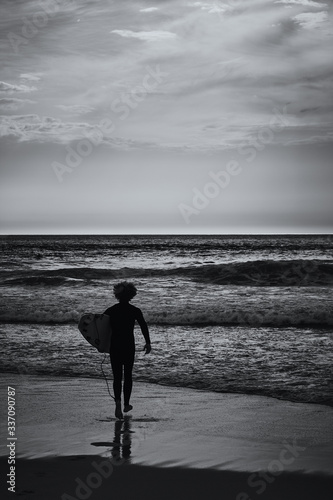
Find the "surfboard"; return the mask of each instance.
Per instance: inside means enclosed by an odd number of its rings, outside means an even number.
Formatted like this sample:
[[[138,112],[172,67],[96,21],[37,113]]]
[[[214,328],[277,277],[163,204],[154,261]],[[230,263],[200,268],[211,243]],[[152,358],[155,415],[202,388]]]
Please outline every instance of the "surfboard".
[[[79,330],[85,339],[94,347],[100,352],[104,353],[109,353],[110,349],[111,333],[110,319],[109,315],[88,313],[83,315],[80,319],[78,326]]]

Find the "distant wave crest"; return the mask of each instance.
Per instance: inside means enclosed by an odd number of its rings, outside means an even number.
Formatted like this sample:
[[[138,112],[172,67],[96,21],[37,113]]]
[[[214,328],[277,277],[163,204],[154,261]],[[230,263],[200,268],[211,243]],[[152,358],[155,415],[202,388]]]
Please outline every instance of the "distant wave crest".
[[[72,267],[53,270],[0,271],[1,285],[6,286],[68,286],[89,284],[93,281],[128,279],[170,276],[186,277],[195,281],[223,285],[248,286],[333,286],[333,261],[309,260],[281,261],[265,260],[263,261],[251,261],[238,263],[218,264],[211,264],[172,268],[143,269],[137,268],[122,268],[118,269],[92,268],[83,267],[79,268]]]

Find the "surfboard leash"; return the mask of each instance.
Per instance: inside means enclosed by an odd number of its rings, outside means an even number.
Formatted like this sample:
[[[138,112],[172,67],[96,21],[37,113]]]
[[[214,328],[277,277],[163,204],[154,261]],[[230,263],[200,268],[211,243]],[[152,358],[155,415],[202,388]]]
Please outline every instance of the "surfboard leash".
[[[105,352],[102,360],[101,363],[101,370],[103,374],[104,378],[106,382],[108,392],[111,398],[115,401],[114,395],[113,397],[112,394],[111,394],[108,382],[107,376],[106,376],[103,368],[103,364],[105,360],[106,356],[106,354]],[[98,340],[100,341],[100,337],[98,328],[96,324],[96,322],[94,319],[94,324],[95,330],[97,333]]]
[[[111,394],[109,386],[107,377],[106,376],[103,368],[103,364],[105,360],[106,356],[106,353],[104,353],[104,356],[101,362],[101,369],[106,382],[107,387],[108,391],[109,394],[111,398],[115,401],[115,400],[114,396],[111,395],[113,394]]]

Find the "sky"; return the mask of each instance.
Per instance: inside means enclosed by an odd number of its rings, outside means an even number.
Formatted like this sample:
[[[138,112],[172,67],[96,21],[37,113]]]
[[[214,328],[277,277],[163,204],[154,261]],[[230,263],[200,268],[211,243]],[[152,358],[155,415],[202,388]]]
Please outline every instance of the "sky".
[[[332,233],[333,84],[333,2],[312,0],[242,0],[208,1],[158,0],[145,1],[127,0],[2,0],[0,4],[0,145],[1,149],[0,230],[2,234],[149,234]]]

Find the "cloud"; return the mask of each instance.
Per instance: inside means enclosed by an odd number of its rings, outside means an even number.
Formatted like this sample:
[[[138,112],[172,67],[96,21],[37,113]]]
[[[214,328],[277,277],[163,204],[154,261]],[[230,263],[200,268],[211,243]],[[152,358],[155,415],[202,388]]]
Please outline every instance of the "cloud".
[[[150,8],[146,8],[140,9],[140,12],[151,12],[159,10],[159,8],[157,7],[148,7]]]
[[[155,31],[144,31],[136,32],[129,30],[112,30],[111,33],[114,33],[126,38],[135,38],[146,41],[156,41],[176,38],[177,36],[176,34],[168,31],[161,31],[163,30]]]
[[[309,120],[321,136],[330,118],[326,103],[331,102],[331,37],[325,33],[329,23],[324,23],[326,3],[312,0],[284,0],[269,2],[265,0],[245,0],[186,0],[182,2],[113,2],[106,8],[103,1],[99,10],[92,8],[93,0],[76,15],[86,22],[73,30],[67,22],[54,23],[45,31],[44,44],[40,46],[31,39],[24,57],[17,62],[18,73],[12,73],[0,97],[32,97],[23,93],[36,83],[38,87],[38,102],[34,110],[37,115],[58,116],[64,121],[42,129],[40,124],[32,123],[30,133],[34,140],[49,140],[52,136],[56,142],[64,142],[67,136],[81,138],[84,130],[89,130],[106,115],[115,122],[117,135],[143,143],[152,140],[163,147],[204,148],[238,147],[244,139],[269,123],[274,108],[282,109],[285,104],[292,103],[288,108],[295,124],[302,125]],[[146,95],[140,92],[144,81],[154,82],[146,73],[146,67],[156,68],[157,64],[164,75],[156,89]],[[315,108],[313,113],[300,113],[300,109]],[[28,137],[28,123],[24,128],[24,137]],[[167,15],[153,14],[158,9]],[[38,80],[42,76],[44,85],[39,85]],[[10,68],[10,59],[3,64]],[[76,121],[89,122],[80,126]],[[153,15],[141,15],[144,10]],[[21,72],[21,80],[14,79]],[[55,46],[54,39],[60,40]],[[15,29],[9,24],[8,29]]]
[[[299,5],[307,7],[323,8],[323,6],[327,6],[327,4],[319,3],[312,0],[277,0],[273,3],[281,4],[294,5]]]
[[[4,82],[0,82],[0,91],[3,92],[13,93],[16,92],[22,92],[26,93],[28,92],[35,91],[38,89],[35,87],[29,87],[25,85],[19,85],[11,84]]]
[[[4,111],[15,111],[20,108],[26,105],[36,104],[36,101],[33,101],[28,99],[8,98],[1,98],[0,101],[0,108]]]
[[[217,144],[210,143],[202,144],[177,144],[177,142],[158,142],[151,140],[126,138],[115,135],[115,130],[108,130],[104,128],[99,124],[94,125],[83,122],[63,122],[62,120],[51,117],[42,117],[35,114],[28,114],[26,115],[18,115],[4,116],[0,117],[0,137],[14,137],[20,142],[50,143],[57,144],[68,144],[74,141],[88,140],[94,144],[96,143],[105,145],[113,149],[125,150],[138,149],[142,150],[155,149],[167,151],[189,152],[199,151],[203,152],[224,150],[232,144],[232,138],[228,144],[224,143]]]
[[[30,141],[64,143],[77,139],[85,138],[85,132],[87,133],[94,127],[86,123],[66,122],[50,117],[41,117],[36,114],[30,114],[26,115],[22,115],[2,116],[0,120],[0,136],[6,137],[14,136],[20,141]]]
[[[154,148],[158,146],[152,141],[138,141],[121,137],[116,137],[113,130],[106,127],[101,124],[94,125],[82,122],[63,122],[62,120],[51,117],[42,117],[36,114],[29,114],[27,115],[18,115],[4,116],[0,117],[0,137],[14,137],[20,142],[33,142],[42,143],[65,144],[81,140],[89,140],[94,146],[104,144],[114,149],[127,150],[135,148]]]
[[[303,127],[303,129],[300,129],[300,134],[301,138],[294,138],[290,140],[286,140],[285,145],[289,146],[291,145],[295,146],[296,145],[314,145],[319,144],[321,145],[326,143],[332,145],[333,141],[333,133],[330,129],[322,131],[320,136],[317,128],[313,128],[310,126],[306,127]],[[304,128],[308,135],[305,138],[304,132]]]
[[[192,3],[189,3],[188,6],[193,7],[198,7],[202,10],[207,11],[212,14],[217,13],[219,13],[218,14],[234,10],[232,9],[234,8],[226,3],[218,2],[209,3],[203,2],[196,2]]]
[[[84,114],[90,113],[90,112],[94,111],[94,108],[89,106],[83,105],[64,105],[58,104],[60,105],[56,105],[56,107],[68,113],[69,114],[78,116]]]
[[[21,74],[20,77],[22,79],[30,81],[39,81],[42,74],[43,73],[34,73],[36,74],[28,73],[24,73],[26,74]]]
[[[297,24],[303,28],[308,29],[322,29],[323,25],[328,19],[328,15],[327,11],[328,7],[328,4],[322,2],[318,2],[311,0],[276,0],[275,3],[278,4],[283,4],[287,7],[303,7],[307,9],[320,9],[320,12],[313,12],[315,11],[307,12],[302,12],[297,14],[292,18]]]
[[[318,12],[316,13],[305,13],[299,14],[294,17],[294,20],[300,24],[303,28],[308,29],[319,29],[322,27],[322,23],[328,20],[328,16],[327,12]]]

